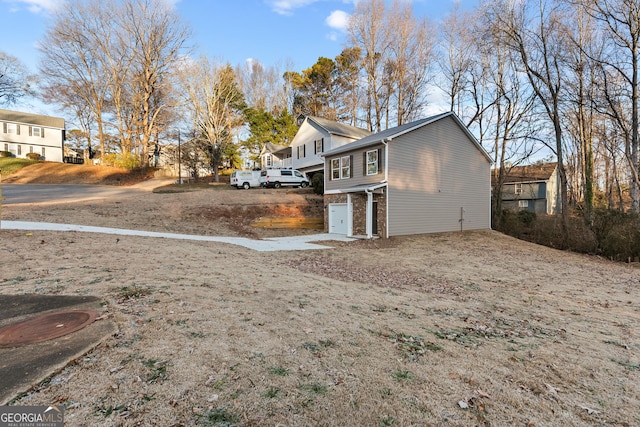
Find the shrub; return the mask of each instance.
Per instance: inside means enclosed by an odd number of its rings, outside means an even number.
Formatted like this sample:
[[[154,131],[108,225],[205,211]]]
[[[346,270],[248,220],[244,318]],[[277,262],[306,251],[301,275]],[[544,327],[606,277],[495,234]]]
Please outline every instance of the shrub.
[[[324,194],[324,174],[322,173],[315,173],[312,177],[310,183],[313,189],[315,194],[322,195]]]
[[[612,209],[596,209],[593,213],[592,220],[593,220],[591,228],[594,234],[597,246],[597,253],[612,259],[621,261],[632,260],[640,256],[640,217],[636,214],[631,212],[627,213]]]
[[[102,163],[107,166],[112,166],[132,170],[140,166],[140,161],[139,157],[132,153],[111,153],[105,154],[102,158]]]
[[[12,153],[8,151],[0,151],[0,157],[7,158],[12,157]]]
[[[26,154],[26,157],[31,160],[40,160],[41,156],[37,153],[36,153],[31,152]]]

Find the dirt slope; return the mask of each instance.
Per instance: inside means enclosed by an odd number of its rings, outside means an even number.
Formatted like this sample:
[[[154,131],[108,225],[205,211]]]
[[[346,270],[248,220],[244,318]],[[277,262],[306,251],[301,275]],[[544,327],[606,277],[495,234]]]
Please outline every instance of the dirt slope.
[[[148,177],[144,174],[139,172],[132,172],[126,169],[114,167],[70,164],[53,162],[43,162],[28,166],[9,176],[3,178],[3,182],[7,183],[34,184],[92,184],[115,185],[131,185],[144,180]]]

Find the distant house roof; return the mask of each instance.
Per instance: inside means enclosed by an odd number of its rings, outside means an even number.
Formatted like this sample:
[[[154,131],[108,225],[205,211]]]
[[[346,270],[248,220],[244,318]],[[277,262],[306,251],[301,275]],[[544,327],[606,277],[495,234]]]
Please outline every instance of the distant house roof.
[[[557,165],[556,161],[551,163],[537,163],[532,165],[518,166],[512,167],[505,178],[505,183],[524,182],[548,181],[556,169]]]
[[[325,129],[328,133],[341,136],[357,139],[363,138],[372,134],[370,131],[352,126],[341,123],[318,117],[312,116],[307,116],[307,119],[315,123],[319,126]]]
[[[0,109],[0,120],[22,124],[35,125],[52,128],[65,129],[65,120],[61,118],[14,111]]]
[[[491,162],[492,160],[490,156],[468,129],[453,112],[448,112],[429,117],[399,126],[374,134],[372,134],[359,140],[328,151],[322,154],[325,157],[378,144],[386,140],[390,140],[417,129],[447,117],[452,117],[486,158]]]
[[[289,148],[287,146],[271,143],[273,142],[266,142],[263,148],[262,153],[274,153],[279,151],[285,148]]]

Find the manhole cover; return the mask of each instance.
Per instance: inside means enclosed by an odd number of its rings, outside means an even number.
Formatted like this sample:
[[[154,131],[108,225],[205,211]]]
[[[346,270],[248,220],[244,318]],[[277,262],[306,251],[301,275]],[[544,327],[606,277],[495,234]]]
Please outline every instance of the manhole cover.
[[[69,310],[43,314],[2,328],[0,330],[0,348],[18,347],[29,344],[42,342],[63,336],[79,330],[83,328],[94,321],[97,315],[96,311],[90,310]]]

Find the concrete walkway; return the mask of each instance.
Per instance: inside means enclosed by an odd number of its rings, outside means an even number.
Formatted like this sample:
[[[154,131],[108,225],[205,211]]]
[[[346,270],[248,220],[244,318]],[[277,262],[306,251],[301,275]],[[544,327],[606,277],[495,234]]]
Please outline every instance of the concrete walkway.
[[[208,236],[155,232],[124,229],[53,223],[17,221],[0,221],[0,229],[9,230],[44,231],[70,231],[130,236],[136,236],[199,241],[216,242],[236,245],[261,252],[303,250],[330,249],[330,246],[311,243],[322,241],[353,241],[354,239],[344,235],[324,233],[320,234],[274,238],[268,238],[257,240],[239,237]]]

